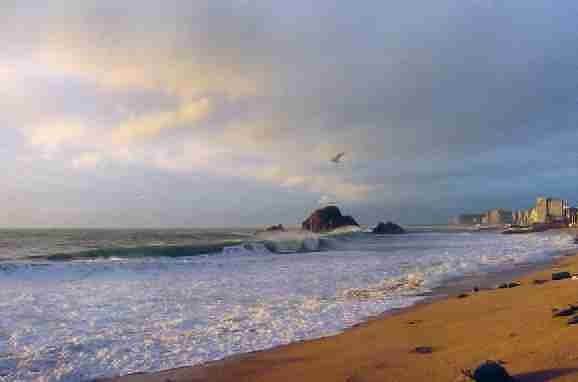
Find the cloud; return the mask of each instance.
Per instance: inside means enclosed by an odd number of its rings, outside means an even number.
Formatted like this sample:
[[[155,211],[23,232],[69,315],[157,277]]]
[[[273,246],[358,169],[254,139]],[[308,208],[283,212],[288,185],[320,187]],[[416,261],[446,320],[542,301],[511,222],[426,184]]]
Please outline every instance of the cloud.
[[[367,200],[372,192],[378,187],[370,185],[353,183],[339,176],[319,174],[296,173],[279,166],[270,166],[268,167],[252,169],[244,172],[247,175],[253,177],[258,180],[273,183],[288,188],[295,188],[319,194],[327,194],[340,201],[354,201],[358,202]]]
[[[80,169],[89,168],[94,168],[98,166],[104,159],[101,153],[95,152],[88,152],[80,154],[81,155],[73,160],[72,163],[73,167]]]
[[[203,0],[192,3],[183,3],[179,1],[166,1],[161,8],[153,1],[130,1],[118,7],[91,0],[74,5],[58,0],[46,6],[7,5],[0,19],[0,31],[10,43],[10,49],[4,49],[8,53],[24,55],[54,72],[95,83],[99,87],[118,91],[119,93],[144,90],[174,95],[184,99],[202,96],[208,93],[236,97],[258,94],[263,82],[259,71],[246,65],[244,57],[255,57],[254,50],[246,49],[250,40],[244,31],[246,22],[257,23],[260,16],[253,13],[253,7],[245,7],[241,4],[230,3],[230,12]],[[238,46],[232,45],[230,39],[238,39]],[[28,27],[34,25],[35,31]]]
[[[207,117],[211,111],[212,107],[210,100],[206,97],[199,100],[183,103],[177,110],[168,112],[160,112],[147,114],[131,118],[127,121],[122,122],[119,126],[112,131],[111,135],[113,144],[127,144],[140,140],[153,138],[159,135],[163,130],[172,129],[184,126],[191,127],[191,124],[201,121]]]
[[[236,74],[234,70],[195,63],[166,52],[159,47],[155,50],[151,48],[136,49],[130,46],[101,51],[97,46],[87,47],[83,41],[69,41],[65,40],[54,45],[48,45],[37,52],[34,57],[47,65],[56,72],[80,78],[97,83],[101,87],[118,91],[129,90],[140,90],[159,91],[178,96],[182,98],[188,98],[214,92],[224,94],[233,97],[238,97],[257,93],[257,87],[250,80]]]
[[[335,198],[329,195],[322,195],[319,199],[317,203],[321,205],[333,204],[336,203],[335,200]]]
[[[543,2],[478,4],[441,0],[434,5],[414,2],[392,3],[369,0],[361,7],[352,3],[335,4],[325,1],[264,2],[206,1],[127,1],[120,4],[98,1],[72,2],[57,0],[41,5],[23,0],[4,7],[0,17],[0,32],[6,40],[0,65],[0,101],[5,107],[0,118],[2,128],[24,129],[28,149],[51,154],[59,166],[94,167],[102,173],[129,166],[143,172],[157,170],[186,177],[193,171],[201,172],[209,184],[211,177],[222,177],[315,201],[323,196],[395,210],[421,199],[440,210],[456,210],[456,198],[471,196],[483,201],[482,190],[495,189],[495,194],[519,191],[512,178],[529,188],[541,188],[551,168],[572,173],[572,159],[554,162],[573,149],[564,145],[575,140],[578,54],[572,47],[576,45],[578,5],[568,2],[556,6]],[[348,155],[340,166],[331,166],[329,159],[342,150]]]
[[[271,120],[264,119],[260,117],[254,117],[240,120],[232,121],[227,124],[218,138],[224,144],[231,145],[250,152],[261,151],[276,151],[282,145],[287,145],[289,146],[293,143],[289,140],[284,139],[283,134],[282,125]]]
[[[62,120],[60,121],[51,122],[45,125],[24,129],[24,133],[27,139],[29,144],[40,147],[43,151],[54,151],[62,146],[80,142],[87,132],[86,127],[77,121]]]
[[[197,139],[190,139],[182,142],[171,150],[155,150],[145,149],[140,152],[139,158],[148,165],[156,168],[175,172],[188,173],[192,171],[219,176],[236,176],[237,171],[233,163],[227,161],[228,148],[213,146]]]

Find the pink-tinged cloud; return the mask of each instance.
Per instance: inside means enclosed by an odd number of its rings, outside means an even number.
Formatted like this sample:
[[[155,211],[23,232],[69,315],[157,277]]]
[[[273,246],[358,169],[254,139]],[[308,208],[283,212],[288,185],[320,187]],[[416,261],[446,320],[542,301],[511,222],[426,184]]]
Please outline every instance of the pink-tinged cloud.
[[[195,123],[203,120],[209,115],[212,109],[212,104],[208,98],[202,98],[198,100],[186,102],[179,106],[177,110],[152,113],[142,115],[134,117],[122,122],[119,126],[112,131],[111,136],[113,144],[129,144],[140,140],[156,138],[162,131],[182,127],[194,127]]]

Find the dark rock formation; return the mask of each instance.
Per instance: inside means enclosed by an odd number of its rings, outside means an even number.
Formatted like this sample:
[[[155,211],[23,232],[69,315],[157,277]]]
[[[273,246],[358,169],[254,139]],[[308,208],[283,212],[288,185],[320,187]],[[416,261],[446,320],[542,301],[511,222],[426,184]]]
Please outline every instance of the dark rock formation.
[[[337,206],[328,206],[314,211],[302,224],[302,229],[314,232],[321,232],[330,231],[340,227],[349,226],[358,226],[358,223],[350,216],[343,216]]]
[[[552,280],[561,280],[571,278],[571,274],[568,272],[555,272],[557,273],[552,273]]]
[[[463,374],[477,382],[515,382],[514,378],[511,377],[503,366],[499,362],[491,361],[487,361],[482,364],[473,372],[469,370],[463,371]]]
[[[286,231],[283,225],[281,224],[277,224],[279,225],[274,225],[270,226],[265,229],[265,232],[285,231]]]
[[[390,222],[385,223],[381,222],[371,231],[375,234],[401,234],[405,233],[405,230],[400,226],[396,224],[391,222]]]

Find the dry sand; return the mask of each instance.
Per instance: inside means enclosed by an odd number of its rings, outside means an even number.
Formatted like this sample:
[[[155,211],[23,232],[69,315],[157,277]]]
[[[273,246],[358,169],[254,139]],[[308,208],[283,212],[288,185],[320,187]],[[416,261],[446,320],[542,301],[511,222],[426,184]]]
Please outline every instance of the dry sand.
[[[115,379],[114,382],[169,382],[218,381],[222,382],[259,381],[337,382],[406,381],[448,382],[467,381],[461,374],[461,369],[474,368],[486,359],[501,360],[509,372],[521,382],[540,381],[578,381],[578,326],[567,326],[567,318],[552,318],[552,308],[578,304],[578,280],[549,281],[538,286],[531,283],[536,279],[550,280],[552,271],[578,272],[578,257],[566,257],[544,270],[520,277],[521,287],[482,291],[463,298],[452,297],[429,304],[423,304],[367,322],[336,336],[292,344],[265,351],[242,355],[203,365],[150,374],[137,374]],[[420,354],[413,351],[416,347],[432,347],[431,354]]]

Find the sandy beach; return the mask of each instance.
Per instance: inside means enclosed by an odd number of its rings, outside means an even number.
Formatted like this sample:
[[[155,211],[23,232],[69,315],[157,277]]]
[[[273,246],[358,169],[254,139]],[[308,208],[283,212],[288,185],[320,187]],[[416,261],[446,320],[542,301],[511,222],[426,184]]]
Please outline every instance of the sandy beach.
[[[258,381],[336,381],[351,382],[374,381],[466,381],[460,370],[474,368],[485,360],[499,360],[518,381],[578,381],[578,326],[568,326],[568,317],[552,318],[552,309],[578,303],[578,280],[567,279],[551,282],[551,272],[556,271],[578,272],[578,256],[566,256],[541,271],[530,273],[515,280],[523,284],[517,288],[485,290],[460,298],[454,295],[442,300],[420,305],[375,319],[332,337],[296,343],[265,351],[242,355],[202,365],[149,374],[137,374],[114,379],[113,382]],[[419,347],[431,347],[431,353],[423,354],[414,350]],[[535,284],[533,280],[548,280],[541,284]]]

